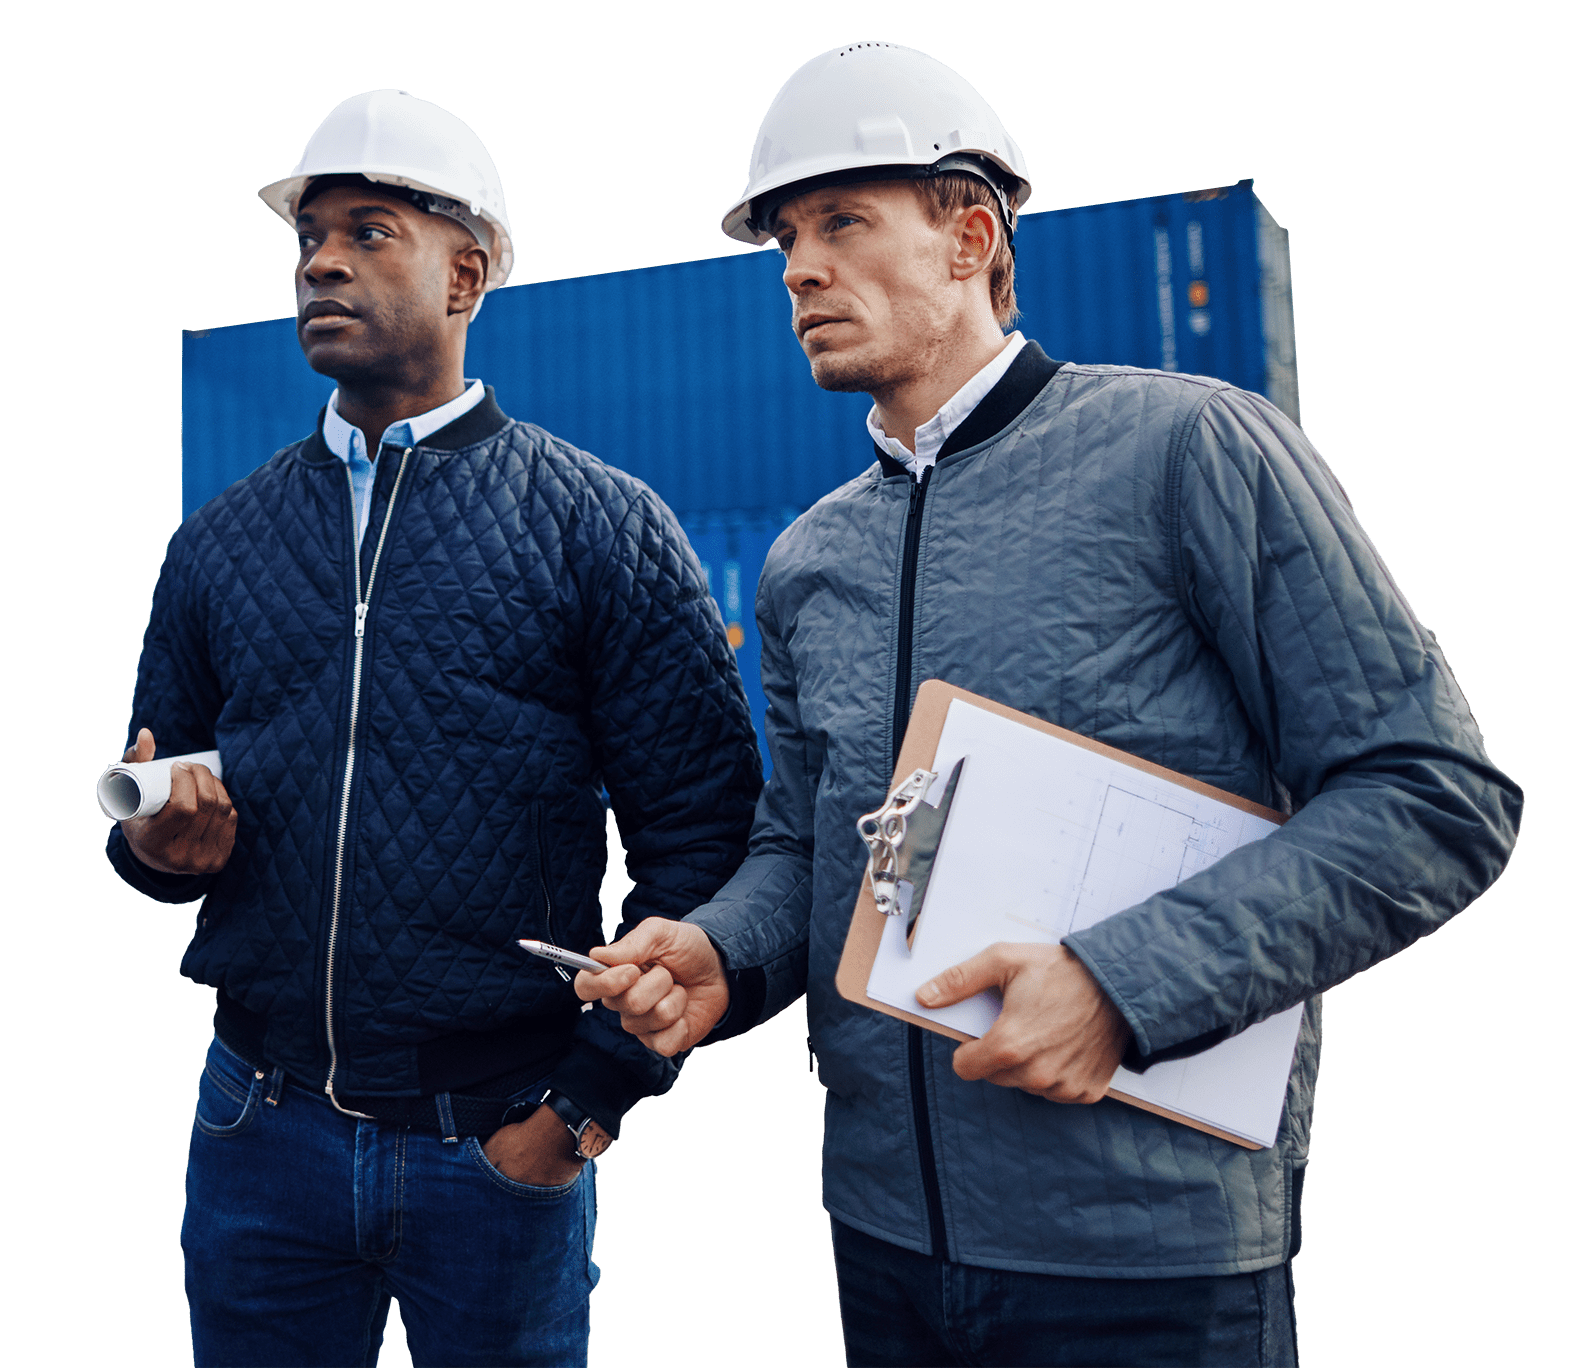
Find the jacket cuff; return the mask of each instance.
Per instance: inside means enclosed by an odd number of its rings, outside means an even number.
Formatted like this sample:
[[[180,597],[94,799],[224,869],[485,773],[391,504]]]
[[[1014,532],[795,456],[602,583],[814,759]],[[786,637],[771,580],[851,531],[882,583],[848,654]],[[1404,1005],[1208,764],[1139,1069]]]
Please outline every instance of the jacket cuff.
[[[1169,1045],[1153,1048],[1149,1039],[1146,1025],[1133,1015],[1118,988],[1100,969],[1078,936],[1073,934],[1060,941],[1091,974],[1130,1026],[1132,1037],[1121,1060],[1121,1065],[1133,1073],[1141,1074],[1154,1065],[1172,1060],[1187,1058],[1206,1050],[1235,1034],[1233,1028],[1221,1027]]]
[[[730,999],[728,1009],[714,1029],[700,1041],[700,1046],[713,1044],[745,1033],[760,1022],[767,995],[767,980],[763,967],[755,967],[726,970]],[[720,955],[724,967],[725,955],[712,936],[711,941]]]
[[[1143,1052],[1133,1039],[1121,1061],[1122,1066],[1133,1073],[1142,1074],[1153,1065],[1173,1060],[1188,1058],[1204,1051],[1229,1038],[1234,1033],[1224,1028],[1217,1028],[1191,1039],[1159,1049]]]
[[[128,846],[119,825],[111,828],[106,847],[107,858],[119,876],[134,889],[157,901],[176,904],[193,901],[207,894],[215,876],[210,874],[170,874],[155,870],[137,859]]]
[[[645,1095],[650,1095],[653,1090],[641,1082],[613,1056],[589,1042],[578,1038],[550,1077],[548,1087],[571,1100],[615,1139],[619,1139],[623,1114]]]

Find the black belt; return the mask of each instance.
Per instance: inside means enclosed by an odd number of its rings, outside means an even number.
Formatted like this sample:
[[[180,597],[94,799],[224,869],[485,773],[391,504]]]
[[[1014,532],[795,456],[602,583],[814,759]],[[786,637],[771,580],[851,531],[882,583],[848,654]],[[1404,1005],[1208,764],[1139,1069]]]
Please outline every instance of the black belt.
[[[451,1116],[455,1136],[485,1138],[502,1126],[529,1116],[539,1104],[540,1096],[513,1100],[521,1093],[549,1077],[558,1058],[541,1051],[538,1058],[457,1091],[450,1090],[413,1097],[338,1095],[338,1104],[347,1111],[358,1112],[382,1124],[443,1134],[445,1112]],[[244,1038],[228,1012],[218,1011],[215,1021],[216,1035],[235,1054],[261,1072],[272,1073],[275,1066],[263,1061],[257,1042]],[[325,1087],[304,1081],[284,1071],[284,1081],[319,1098],[326,1098]],[[440,1098],[447,1098],[447,1106],[440,1105]]]
[[[355,1112],[384,1125],[442,1134],[446,1112],[452,1123],[452,1133],[459,1137],[485,1138],[507,1124],[527,1118],[539,1105],[541,1094],[513,1101],[514,1096],[549,1076],[546,1067],[540,1064],[530,1069],[492,1079],[491,1087],[507,1096],[481,1096],[459,1092],[416,1097],[368,1096],[338,1096],[338,1105],[347,1112]],[[284,1073],[286,1083],[324,1099],[326,1090]]]

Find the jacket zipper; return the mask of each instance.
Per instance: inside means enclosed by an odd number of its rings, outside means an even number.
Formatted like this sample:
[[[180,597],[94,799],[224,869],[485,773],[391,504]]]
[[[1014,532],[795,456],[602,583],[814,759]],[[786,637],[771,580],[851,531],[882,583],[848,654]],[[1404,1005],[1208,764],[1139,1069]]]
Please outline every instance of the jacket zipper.
[[[552,924],[552,901],[547,884],[546,869],[547,863],[543,821],[543,810],[540,803],[536,811],[534,835],[538,862],[538,883],[544,906],[546,941],[551,944],[557,943]],[[560,978],[568,983],[572,981],[570,974],[556,962],[553,967]]]
[[[335,1096],[334,1081],[338,1063],[334,1021],[334,991],[336,952],[341,910],[347,831],[356,753],[360,690],[363,668],[364,641],[370,594],[376,579],[384,544],[412,447],[406,447],[388,501],[373,558],[370,576],[362,589],[360,571],[360,534],[352,474],[346,469],[351,495],[356,601],[354,613],[354,649],[347,751],[336,838],[334,880],[325,963],[325,1029],[330,1061],[323,1090],[333,1106],[343,1114],[370,1119],[366,1114],[343,1107]]]
[[[893,763],[894,767],[906,732],[911,706],[912,658],[914,602],[923,514],[927,490],[936,470],[933,465],[913,486],[907,517],[899,600],[896,682],[893,715]],[[925,1033],[919,1027],[907,1026],[909,1078],[918,1161],[930,1225],[932,1258],[947,1258],[947,1238],[931,1134],[925,1059]]]

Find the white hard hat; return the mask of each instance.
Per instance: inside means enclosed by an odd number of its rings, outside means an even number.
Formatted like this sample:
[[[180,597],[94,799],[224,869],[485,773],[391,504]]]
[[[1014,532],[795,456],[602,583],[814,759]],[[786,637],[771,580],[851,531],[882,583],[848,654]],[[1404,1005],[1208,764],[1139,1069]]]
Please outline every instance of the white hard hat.
[[[430,203],[426,207],[454,218],[470,230],[489,255],[488,291],[505,283],[513,262],[513,249],[501,181],[483,143],[462,120],[438,106],[398,90],[385,89],[354,96],[335,107],[311,137],[292,175],[260,189],[260,198],[293,227],[300,197],[311,180],[325,175],[360,174],[372,181],[406,188],[453,203]]]
[[[1013,228],[1012,214],[1031,194],[1023,157],[984,98],[956,72],[916,50],[888,43],[859,43],[825,52],[799,68],[778,93],[759,130],[751,159],[749,182],[740,201],[723,217],[722,230],[733,239],[758,245],[770,239],[765,217],[783,201],[822,185],[959,171],[977,175],[993,186]],[[778,201],[768,198],[777,190],[788,191]]]

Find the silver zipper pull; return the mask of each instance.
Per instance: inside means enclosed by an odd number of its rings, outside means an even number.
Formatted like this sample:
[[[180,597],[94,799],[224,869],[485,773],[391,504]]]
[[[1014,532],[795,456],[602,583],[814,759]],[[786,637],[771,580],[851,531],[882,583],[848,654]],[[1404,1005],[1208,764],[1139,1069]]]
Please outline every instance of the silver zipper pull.
[[[367,613],[367,604],[363,602],[358,602],[355,608],[355,627],[354,634],[356,639],[363,638],[365,627],[365,620]]]

